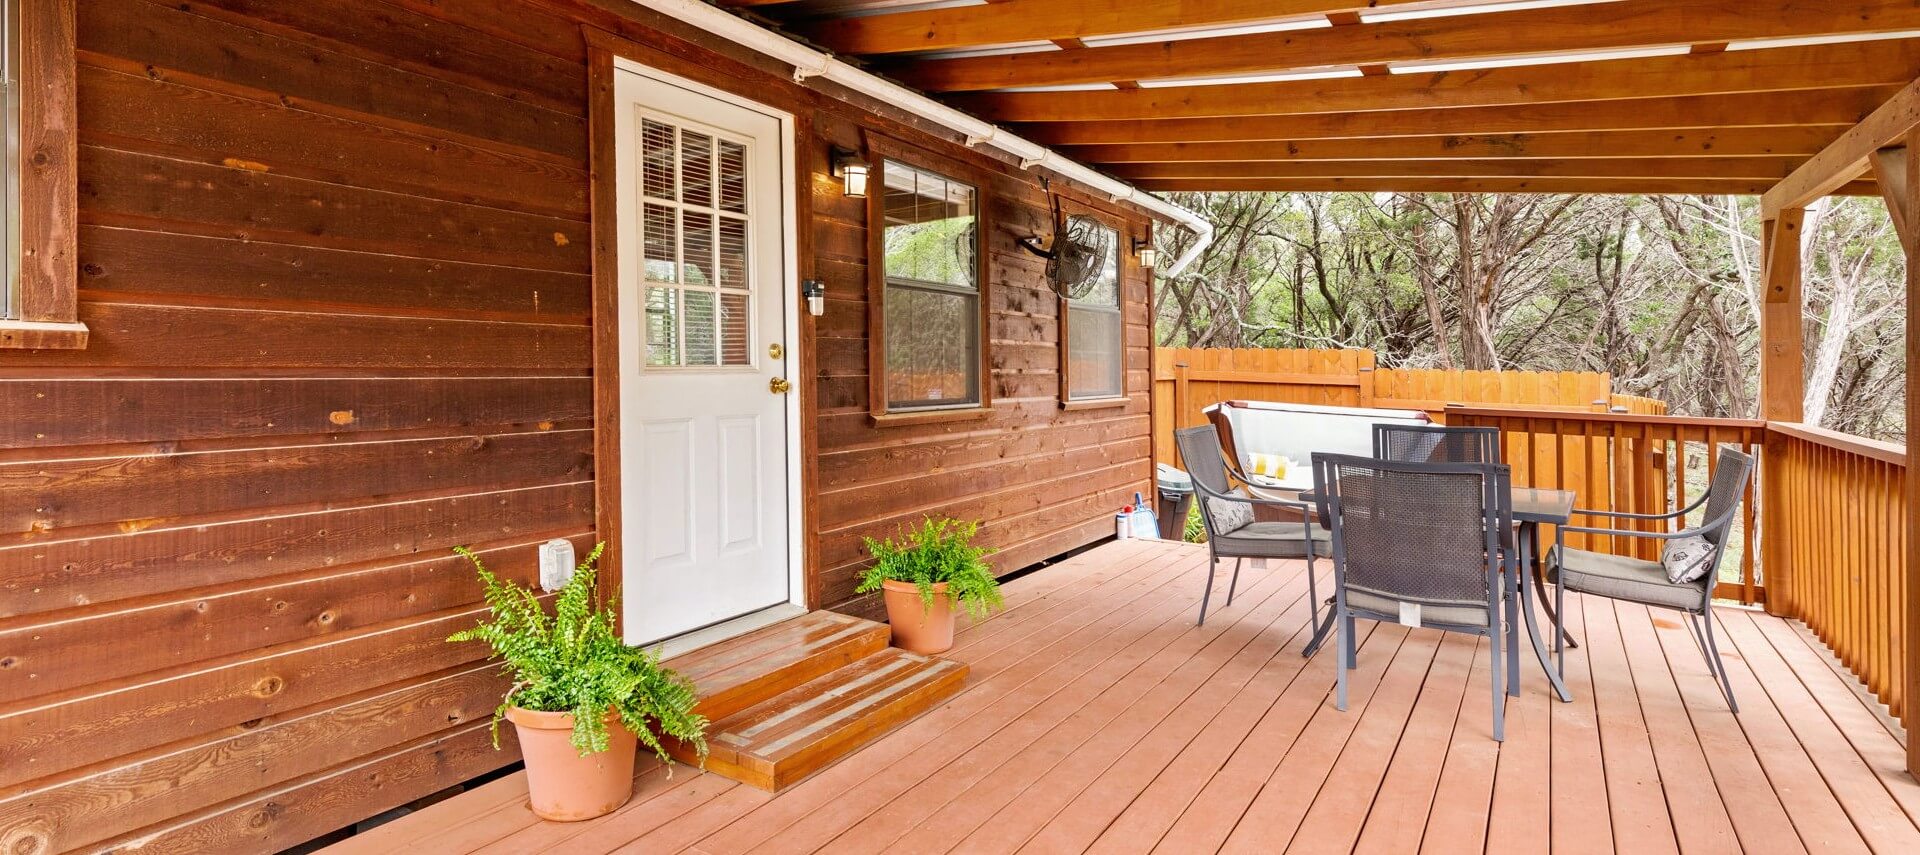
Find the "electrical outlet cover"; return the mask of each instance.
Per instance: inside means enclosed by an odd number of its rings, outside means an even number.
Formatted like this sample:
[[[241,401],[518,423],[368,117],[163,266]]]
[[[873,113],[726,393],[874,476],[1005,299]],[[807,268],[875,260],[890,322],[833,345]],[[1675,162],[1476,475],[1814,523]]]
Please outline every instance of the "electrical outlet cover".
[[[541,587],[547,591],[555,591],[565,586],[575,573],[575,554],[571,542],[564,539],[553,539],[539,546],[539,573]]]

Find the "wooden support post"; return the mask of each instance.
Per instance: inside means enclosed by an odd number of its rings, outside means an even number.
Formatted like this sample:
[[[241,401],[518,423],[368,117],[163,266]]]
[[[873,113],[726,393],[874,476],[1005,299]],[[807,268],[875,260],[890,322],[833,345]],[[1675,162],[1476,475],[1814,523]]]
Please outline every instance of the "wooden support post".
[[[1801,262],[1801,229],[1805,213],[1803,208],[1781,210],[1777,216],[1763,222],[1762,243],[1763,314],[1762,319],[1761,385],[1759,397],[1759,418],[1770,421],[1799,422],[1803,418],[1804,380],[1804,346]]]
[[[1758,417],[1766,421],[1799,423],[1804,415],[1804,334],[1802,322],[1801,229],[1804,218],[1804,208],[1789,208],[1762,223],[1762,278],[1763,296]],[[1786,530],[1784,454],[1771,432],[1762,455],[1761,511],[1762,557],[1769,595],[1765,608],[1771,614],[1789,616],[1793,614],[1787,579],[1792,570],[1784,539],[1776,534]]]
[[[1907,770],[1920,778],[1920,739],[1912,735],[1913,726],[1920,718],[1913,713],[1920,698],[1920,562],[1916,561],[1914,544],[1920,543],[1920,467],[1909,456],[1906,474],[1906,531],[1905,584],[1903,637],[1891,639],[1893,649],[1901,651],[1905,664],[1901,703],[1910,736],[1907,742]],[[1915,223],[1915,213],[1920,211],[1920,157],[1902,155],[1898,176],[1881,174],[1882,188],[1897,188],[1898,202],[1890,199],[1889,209],[1898,208],[1906,215],[1896,218],[1907,263],[1907,302],[1910,307],[1920,300],[1920,223]],[[1920,424],[1920,389],[1911,377],[1913,365],[1920,364],[1920,333],[1911,322],[1907,328],[1906,354],[1909,373],[1906,407],[1907,425]],[[1920,130],[1908,130],[1906,152],[1920,152]]]

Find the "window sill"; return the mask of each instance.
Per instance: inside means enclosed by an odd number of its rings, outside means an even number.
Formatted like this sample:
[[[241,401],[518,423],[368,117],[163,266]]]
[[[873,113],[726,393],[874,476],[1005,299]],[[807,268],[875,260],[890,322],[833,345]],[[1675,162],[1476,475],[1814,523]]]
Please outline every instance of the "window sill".
[[[1104,409],[1122,408],[1128,405],[1130,400],[1127,396],[1103,397],[1102,398],[1067,400],[1060,402],[1060,408],[1064,411],[1074,411]]]
[[[991,407],[981,406],[972,408],[880,413],[870,414],[870,422],[877,427],[884,427],[918,425],[986,419],[993,411]]]
[[[0,350],[45,349],[83,349],[87,346],[89,333],[85,324],[77,322],[45,322],[0,320]]]

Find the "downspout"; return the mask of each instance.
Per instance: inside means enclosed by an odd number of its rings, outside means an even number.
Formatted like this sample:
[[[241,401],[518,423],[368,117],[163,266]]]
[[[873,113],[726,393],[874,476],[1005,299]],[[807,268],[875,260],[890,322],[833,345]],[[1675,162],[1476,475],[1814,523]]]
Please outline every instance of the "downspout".
[[[963,136],[969,147],[988,145],[1016,158],[1023,170],[1039,166],[1109,196],[1115,202],[1130,202],[1180,224],[1197,238],[1169,267],[1155,272],[1163,278],[1175,278],[1205,250],[1214,239],[1214,227],[1198,214],[1098,172],[1031,141],[938,102],[918,92],[890,82],[699,0],[630,0],[642,6],[793,66],[797,83],[818,76],[931,121]]]

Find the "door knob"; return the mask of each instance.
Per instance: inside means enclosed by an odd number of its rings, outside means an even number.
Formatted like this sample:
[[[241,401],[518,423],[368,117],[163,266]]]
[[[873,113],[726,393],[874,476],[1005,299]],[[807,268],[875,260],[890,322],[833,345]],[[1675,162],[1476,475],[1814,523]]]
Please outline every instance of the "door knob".
[[[784,394],[789,392],[793,386],[786,378],[775,377],[770,380],[768,386],[771,393],[776,394]]]

